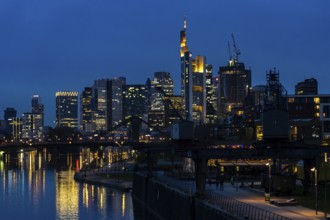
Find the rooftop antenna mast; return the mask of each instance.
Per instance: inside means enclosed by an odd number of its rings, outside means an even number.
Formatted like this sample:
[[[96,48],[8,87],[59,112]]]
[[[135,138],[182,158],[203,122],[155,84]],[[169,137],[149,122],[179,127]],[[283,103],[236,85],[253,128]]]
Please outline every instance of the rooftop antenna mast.
[[[230,43],[228,40],[228,48],[229,60],[232,60],[231,48],[230,47]]]
[[[241,53],[240,54],[240,49],[237,48],[234,36],[233,32],[231,35],[232,36],[233,44],[234,59],[237,63],[238,61],[238,57]]]

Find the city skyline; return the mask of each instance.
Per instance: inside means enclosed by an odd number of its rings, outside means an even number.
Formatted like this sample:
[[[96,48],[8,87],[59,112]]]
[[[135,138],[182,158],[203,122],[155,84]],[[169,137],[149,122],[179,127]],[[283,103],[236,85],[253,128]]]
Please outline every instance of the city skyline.
[[[227,43],[232,43],[231,32],[235,34],[236,42],[242,53],[240,59],[252,72],[252,86],[266,83],[266,71],[275,67],[280,71],[280,80],[290,94],[293,94],[295,84],[313,76],[319,81],[319,93],[330,93],[326,86],[330,79],[327,65],[329,46],[326,41],[330,36],[330,31],[326,28],[330,20],[330,15],[327,13],[330,3],[325,1],[311,2],[305,1],[275,2],[255,0],[247,2],[241,1],[226,2],[210,1],[205,2],[193,1],[170,2],[132,1],[112,3],[80,1],[47,3],[37,0],[22,5],[19,1],[4,1],[0,3],[0,27],[4,32],[1,36],[0,71],[4,78],[0,93],[4,94],[0,104],[0,111],[13,106],[18,112],[18,116],[25,112],[31,111],[31,97],[37,93],[45,107],[45,125],[54,126],[55,116],[55,92],[66,90],[81,92],[87,86],[91,86],[96,79],[120,77],[126,77],[128,84],[144,84],[148,76],[152,78],[154,72],[163,71],[170,72],[174,80],[175,94],[179,94],[180,87],[179,32],[182,28],[183,18],[187,17],[187,43],[194,56],[199,55],[206,56],[207,62],[213,66],[213,75],[218,74],[218,68],[227,64],[229,59]]]

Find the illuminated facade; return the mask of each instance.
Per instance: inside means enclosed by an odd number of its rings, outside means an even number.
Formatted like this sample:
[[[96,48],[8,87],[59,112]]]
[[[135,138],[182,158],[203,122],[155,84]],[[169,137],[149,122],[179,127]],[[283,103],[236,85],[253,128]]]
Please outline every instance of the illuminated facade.
[[[92,88],[93,90],[93,98],[95,101],[95,108],[93,109],[92,120],[94,126],[94,130],[101,130],[106,131],[123,121],[123,87],[126,83],[126,79],[123,77],[118,78],[111,79],[104,79],[96,80]]]
[[[196,58],[192,60],[192,71],[193,69],[192,78],[192,111],[193,109],[192,115],[192,119],[195,123],[200,124],[204,124],[205,120],[206,112],[206,79],[205,74],[206,70],[206,58],[203,56],[196,56]]]
[[[171,78],[170,73],[166,72],[155,72],[154,77],[154,78],[151,82],[151,105],[150,109],[148,113],[148,122],[152,125],[156,127],[163,127],[166,125],[165,118],[165,106],[164,101],[168,96],[172,96],[174,91],[174,86],[172,76]]]
[[[213,124],[216,123],[217,117],[217,104],[216,89],[215,85],[213,81],[213,66],[208,64],[206,64],[205,78],[206,78],[205,82],[206,90],[206,112],[205,123]]]
[[[193,112],[192,103],[192,54],[189,50],[188,45],[187,47],[186,30],[186,19],[184,19],[184,26],[183,30],[180,31],[180,46],[181,68],[181,95],[183,99],[183,104],[185,111],[185,119],[190,120],[192,119]]]
[[[146,94],[145,85],[140,85],[134,84],[136,85],[126,85],[124,86],[123,95],[123,105],[124,117],[125,119],[129,117],[130,116],[137,116],[141,118],[146,112]]]
[[[245,69],[244,63],[239,62],[234,59],[230,59],[227,66],[223,66],[219,68],[219,78],[220,84],[219,88],[220,102],[220,107],[219,111],[221,118],[227,113],[231,113],[234,108],[242,108],[245,99],[248,93],[248,91],[251,86],[251,70]]]
[[[21,138],[22,134],[22,118],[18,118],[14,117],[16,118],[12,118],[10,126],[12,127],[12,130],[13,140],[17,141]]]
[[[81,129],[87,132],[91,132],[93,131],[92,116],[93,103],[92,94],[92,88],[90,87],[85,87],[80,97],[80,121]]]
[[[56,127],[70,127],[76,129],[78,128],[78,92],[64,91],[60,91],[62,92],[56,92]]]
[[[41,102],[41,97],[38,95],[33,95],[31,105],[32,103],[32,113],[41,114],[42,118],[42,128],[44,125],[44,106]]]
[[[330,94],[321,94],[319,95],[287,95],[286,100],[288,108],[290,120],[292,125],[291,128],[291,135],[295,136],[299,139],[301,139],[299,133],[304,133],[304,138],[312,138],[317,139],[321,138],[326,139],[330,139]],[[303,128],[304,123],[308,125],[307,128]]]
[[[21,138],[24,139],[37,140],[42,138],[43,126],[43,115],[40,113],[23,113],[22,118],[22,134]]]

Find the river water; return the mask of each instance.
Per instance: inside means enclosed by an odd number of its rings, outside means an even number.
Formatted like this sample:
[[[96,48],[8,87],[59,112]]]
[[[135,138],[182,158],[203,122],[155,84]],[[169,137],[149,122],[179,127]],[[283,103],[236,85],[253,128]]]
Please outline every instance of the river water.
[[[61,219],[65,220],[70,219],[115,219],[136,220],[140,219],[134,210],[131,194],[131,192],[122,192],[114,189],[79,183],[73,180],[75,169],[70,165],[75,164],[75,156],[72,154],[61,154],[54,159],[54,155],[44,151],[40,152],[37,151],[13,153],[6,155],[1,155],[0,160],[0,204],[1,210],[0,215],[0,219],[32,219],[36,220]]]

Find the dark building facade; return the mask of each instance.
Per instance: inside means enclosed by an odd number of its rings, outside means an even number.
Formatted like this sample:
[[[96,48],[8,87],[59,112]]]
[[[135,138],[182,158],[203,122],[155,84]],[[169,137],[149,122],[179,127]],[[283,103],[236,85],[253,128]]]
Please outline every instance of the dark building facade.
[[[231,112],[233,108],[238,108],[242,107],[245,99],[248,93],[248,91],[251,86],[251,69],[246,69],[244,63],[241,63],[236,60],[231,59],[227,66],[221,66],[219,69],[219,78],[220,84],[219,88],[220,102],[220,107],[219,111],[220,115],[222,115]]]
[[[13,131],[12,122],[13,118],[16,118],[17,112],[14,108],[6,108],[4,111],[4,117],[6,130],[8,133],[12,133]]]
[[[308,79],[307,79],[302,82],[297,83],[295,86],[295,95],[317,95],[318,93],[318,83],[316,79],[312,78]]]

